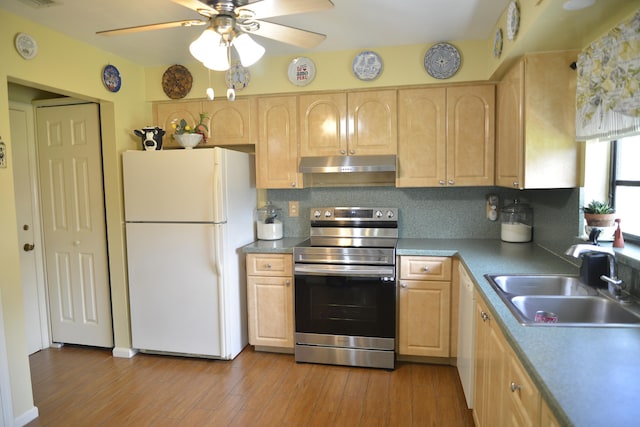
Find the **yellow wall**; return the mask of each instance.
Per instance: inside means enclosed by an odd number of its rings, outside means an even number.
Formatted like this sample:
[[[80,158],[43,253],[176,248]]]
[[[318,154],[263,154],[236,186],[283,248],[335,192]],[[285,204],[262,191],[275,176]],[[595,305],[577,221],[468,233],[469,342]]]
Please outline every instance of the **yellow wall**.
[[[110,266],[116,346],[130,348],[127,294],[123,246],[123,230],[120,161],[120,151],[136,148],[137,142],[131,131],[150,120],[151,111],[144,94],[145,73],[143,67],[60,34],[0,10],[0,40],[3,57],[0,63],[0,135],[8,147],[8,167],[0,170],[0,192],[2,199],[0,207],[0,289],[2,293],[4,321],[7,329],[6,334],[14,416],[19,417],[33,408],[33,402],[27,353],[15,212],[7,82],[11,81],[38,88],[100,102],[103,121],[103,150]],[[13,47],[15,35],[19,32],[29,33],[37,40],[39,48],[38,55],[30,61],[22,59]],[[101,69],[108,63],[116,64],[123,76],[122,90],[115,94],[106,90],[101,83]]]

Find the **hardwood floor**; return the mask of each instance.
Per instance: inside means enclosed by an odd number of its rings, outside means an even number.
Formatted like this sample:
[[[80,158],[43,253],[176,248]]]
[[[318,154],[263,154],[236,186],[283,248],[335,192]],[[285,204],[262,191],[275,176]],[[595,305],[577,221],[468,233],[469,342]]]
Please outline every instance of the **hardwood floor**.
[[[59,349],[46,349],[30,356],[31,371],[35,403],[41,415],[28,426],[332,426],[473,426],[471,411],[467,409],[456,369],[452,367],[398,362],[394,371],[374,369],[295,363],[293,356],[258,352],[248,346],[234,361],[224,361],[139,354],[131,359],[114,358],[109,350],[71,346],[65,346]]]

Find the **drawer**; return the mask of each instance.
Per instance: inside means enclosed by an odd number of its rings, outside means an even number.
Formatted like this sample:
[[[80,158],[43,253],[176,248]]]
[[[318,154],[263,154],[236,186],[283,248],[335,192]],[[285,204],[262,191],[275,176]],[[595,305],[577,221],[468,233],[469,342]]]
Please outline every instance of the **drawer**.
[[[247,254],[246,261],[247,275],[274,276],[291,276],[293,272],[293,262],[292,255],[288,254]]]
[[[400,279],[411,280],[430,280],[451,281],[452,260],[448,257],[434,257],[412,256],[400,256]]]

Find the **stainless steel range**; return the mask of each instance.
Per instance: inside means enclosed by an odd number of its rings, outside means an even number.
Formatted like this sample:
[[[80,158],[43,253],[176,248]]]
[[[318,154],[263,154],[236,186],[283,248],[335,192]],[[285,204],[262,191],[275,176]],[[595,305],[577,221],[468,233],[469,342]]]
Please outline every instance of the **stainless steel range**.
[[[396,280],[395,249],[398,237],[398,212],[395,208],[333,207],[311,208],[310,218],[311,222],[310,238],[294,249],[295,291],[295,361],[393,369],[396,331]]]

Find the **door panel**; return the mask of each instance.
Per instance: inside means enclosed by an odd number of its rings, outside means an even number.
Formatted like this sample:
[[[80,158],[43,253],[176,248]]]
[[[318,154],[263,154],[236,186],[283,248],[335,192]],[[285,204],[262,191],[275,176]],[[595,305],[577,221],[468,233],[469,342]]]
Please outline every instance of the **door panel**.
[[[38,108],[37,113],[38,154],[40,171],[44,242],[49,297],[52,341],[106,347],[113,347],[113,340],[107,256],[104,199],[102,181],[101,152],[98,106],[94,104],[76,105]]]

